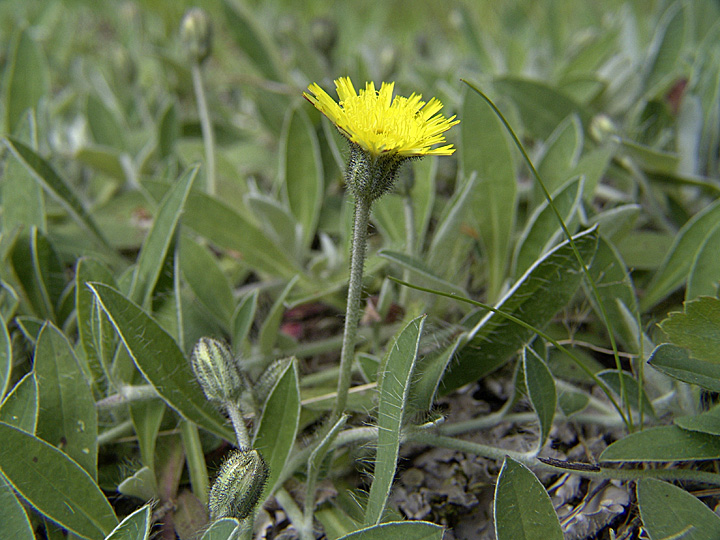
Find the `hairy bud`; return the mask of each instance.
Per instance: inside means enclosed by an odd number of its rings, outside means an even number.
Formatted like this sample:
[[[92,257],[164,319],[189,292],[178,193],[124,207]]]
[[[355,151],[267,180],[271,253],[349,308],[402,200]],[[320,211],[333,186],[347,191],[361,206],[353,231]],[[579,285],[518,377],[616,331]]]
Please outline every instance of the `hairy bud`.
[[[257,402],[261,407],[264,404],[282,372],[287,368],[289,361],[288,359],[279,359],[274,361],[265,369],[255,385],[254,390],[254,395]]]
[[[193,371],[204,393],[209,400],[223,403],[229,401],[236,401],[241,395],[243,388],[243,377],[239,370],[229,347],[225,342],[211,338],[203,337],[196,343],[191,355],[191,363]]]
[[[212,46],[212,27],[210,19],[206,12],[199,8],[192,8],[186,12],[181,23],[180,33],[181,39],[189,57],[194,61],[201,63],[210,55]]]
[[[209,505],[211,521],[227,517],[233,517],[240,520],[244,519],[250,515],[259,501],[267,481],[269,470],[267,465],[259,452],[254,450],[238,450],[231,452],[221,468],[217,478],[211,489],[209,496]]]

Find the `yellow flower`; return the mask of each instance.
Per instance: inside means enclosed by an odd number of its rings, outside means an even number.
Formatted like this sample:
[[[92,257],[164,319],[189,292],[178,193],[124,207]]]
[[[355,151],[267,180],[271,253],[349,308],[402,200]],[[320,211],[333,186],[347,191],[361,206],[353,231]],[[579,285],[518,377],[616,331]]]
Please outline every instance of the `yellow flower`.
[[[434,97],[427,103],[421,100],[422,96],[414,93],[409,97],[393,96],[394,83],[383,83],[377,92],[373,82],[366,83],[365,89],[357,92],[348,76],[335,80],[339,103],[335,101],[316,83],[309,85],[309,92],[303,94],[316,108],[333,122],[345,137],[362,148],[374,158],[393,155],[399,159],[429,155],[452,155],[455,150],[451,144],[434,148],[431,146],[447,142],[443,133],[460,122],[453,116],[449,119],[438,113],[444,105]]]

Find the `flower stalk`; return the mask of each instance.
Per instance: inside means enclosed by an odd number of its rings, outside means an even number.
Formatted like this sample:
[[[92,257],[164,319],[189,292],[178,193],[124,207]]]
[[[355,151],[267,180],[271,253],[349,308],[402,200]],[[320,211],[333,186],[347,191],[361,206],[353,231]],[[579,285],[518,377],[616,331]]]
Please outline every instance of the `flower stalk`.
[[[205,93],[201,69],[203,64],[211,54],[212,46],[212,27],[210,19],[206,12],[199,8],[191,8],[185,15],[181,23],[180,32],[184,48],[191,65],[191,72],[194,91],[196,96],[206,159],[206,190],[209,195],[215,195],[216,191],[215,158],[215,147],[213,130]]]
[[[337,397],[331,418],[333,423],[338,420],[345,410],[350,386],[357,331],[361,313],[361,299],[364,264],[366,253],[368,226],[372,202],[362,197],[356,199],[355,204],[353,228],[351,246],[350,271],[345,321],[340,363],[340,370],[337,389]]]
[[[452,145],[434,146],[445,143],[444,132],[459,122],[454,116],[448,119],[439,113],[443,104],[433,97],[426,103],[418,93],[409,97],[393,96],[394,83],[383,83],[378,91],[370,81],[358,93],[348,76],[335,81],[339,101],[335,101],[317,84],[310,85],[304,97],[333,122],[341,134],[347,139],[350,150],[345,178],[348,189],[354,196],[355,207],[350,258],[350,273],[336,402],[330,420],[330,426],[339,420],[346,408],[359,321],[362,310],[361,298],[363,270],[367,247],[368,226],[373,202],[393,188],[399,168],[405,161],[429,155],[451,155],[455,150]]]

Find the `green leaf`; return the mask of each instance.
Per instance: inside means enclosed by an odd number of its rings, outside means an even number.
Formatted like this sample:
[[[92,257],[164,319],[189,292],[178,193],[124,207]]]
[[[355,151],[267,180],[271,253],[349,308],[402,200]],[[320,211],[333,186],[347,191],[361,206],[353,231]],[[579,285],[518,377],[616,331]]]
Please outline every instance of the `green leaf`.
[[[239,529],[239,522],[234,518],[224,518],[214,522],[205,532],[200,540],[232,540],[235,538],[234,533]]]
[[[547,254],[533,265],[499,302],[496,308],[523,321],[536,329],[545,326],[559,310],[566,306],[580,284],[582,272],[570,244],[566,241]],[[462,344],[458,349],[456,357],[449,365],[442,382],[442,392],[446,393],[478,379],[499,368],[526,343],[534,336],[534,332],[494,312],[489,313],[482,317],[482,311],[476,311],[465,323],[474,324],[473,328],[459,338]],[[594,228],[574,236],[575,245],[584,261],[590,261],[597,247],[598,232]]]
[[[613,242],[619,239],[626,238],[628,234],[632,231],[635,223],[643,211],[643,207],[638,204],[623,204],[602,211],[591,218],[588,223],[590,225],[598,224],[600,235],[609,241]]]
[[[227,26],[240,48],[251,61],[256,69],[266,78],[273,81],[283,81],[280,71],[279,56],[270,37],[270,33],[260,27],[254,18],[252,13],[243,3],[233,0],[223,0],[224,13]]]
[[[648,231],[644,232],[639,232],[632,232],[617,242],[616,246],[622,258],[628,267],[638,270],[655,270],[660,267],[661,263],[675,238],[666,234]]]
[[[667,85],[676,77],[675,67],[683,53],[686,29],[685,10],[682,2],[674,2],[665,12],[655,31],[656,32],[649,50],[649,56],[646,63],[647,67],[645,78],[646,98],[654,97],[665,90]]]
[[[624,407],[630,406],[638,411],[639,399],[642,399],[642,406],[645,415],[649,414],[655,416],[654,408],[645,391],[642,391],[642,398],[640,398],[639,392],[638,383],[631,373],[623,371],[621,375],[623,379],[623,385],[625,389],[627,400]],[[604,381],[607,385],[617,396],[621,396],[621,389],[620,380],[618,376],[618,371],[610,369],[596,373],[597,377]]]
[[[21,236],[15,244],[11,254],[12,265],[32,310],[40,318],[54,321],[56,317],[56,312],[64,287],[64,281],[63,270],[57,255],[47,239],[37,228],[31,227],[29,237]]]
[[[178,223],[199,168],[197,166],[188,170],[173,186],[168,192],[161,203],[149,232],[142,246],[139,256],[131,287],[130,298],[135,302],[145,307],[149,307],[153,290],[156,284],[173,240]]]
[[[75,160],[86,165],[94,170],[118,181],[123,182],[128,179],[128,174],[122,160],[128,158],[113,147],[94,146],[86,146],[77,150],[74,155]]]
[[[258,290],[254,290],[243,298],[237,307],[233,315],[231,327],[232,329],[232,343],[234,352],[239,355],[244,349],[244,344],[247,338],[254,319],[257,306],[258,294]]]
[[[157,438],[166,409],[165,403],[160,400],[152,400],[148,401],[142,401],[131,404],[130,409],[131,418],[138,440],[138,444],[140,452],[141,463],[154,471],[155,467],[155,454]]]
[[[595,191],[599,183],[606,171],[616,150],[617,145],[614,141],[604,146],[597,148],[586,153],[581,156],[577,164],[569,176],[584,176],[585,182],[584,196],[586,200],[590,200],[594,197]]]
[[[494,503],[494,511],[495,531],[498,540],[532,540],[541,538],[545,540],[560,540],[564,538],[558,519],[547,491],[533,473],[523,465],[510,458],[506,457],[496,484]]]
[[[587,393],[577,390],[569,388],[562,388],[558,394],[558,405],[563,414],[568,417],[583,410],[588,406],[590,399],[589,395]]]
[[[409,391],[425,319],[424,315],[414,319],[407,324],[389,347],[381,378],[378,384],[378,433],[377,450],[374,467],[373,479],[365,514],[365,525],[377,524],[381,521],[396,472],[401,436],[401,430],[407,404]]]
[[[497,298],[505,278],[511,239],[514,229],[517,189],[514,158],[503,125],[488,103],[474,92],[467,92],[463,104],[461,129],[462,145],[462,170],[467,178],[475,171],[477,174],[477,184],[473,190],[470,211],[475,222],[485,251],[488,276],[489,297],[493,300]]]
[[[183,225],[189,227],[219,247],[239,252],[243,261],[251,267],[274,276],[284,277],[290,279],[299,272],[299,268],[286,253],[277,246],[262,230],[252,223],[243,215],[213,198],[198,192],[191,192],[186,203],[183,219]],[[157,198],[161,198],[168,189],[167,185],[157,182],[147,182],[143,185]]]
[[[356,531],[337,540],[441,540],[443,536],[443,528],[433,523],[418,521],[409,521],[407,522],[393,522],[380,524]]]
[[[302,260],[307,247],[302,239],[303,231],[295,216],[279,201],[273,197],[259,193],[250,193],[244,197],[245,203],[252,211],[276,246],[292,256],[293,260]]]
[[[109,244],[80,199],[71,186],[57,174],[50,164],[32,149],[19,141],[8,136],[4,141],[9,150],[24,164],[35,180],[59,202],[81,226],[91,233],[93,239],[103,247],[109,248]]]
[[[21,430],[0,421],[0,439],[3,443],[0,447],[0,470],[12,486],[25,500],[42,514],[71,532],[87,538],[100,540],[112,531],[118,521],[111,506],[98,486],[86,472],[65,454],[53,446]]]
[[[590,112],[566,95],[546,83],[542,82],[518,78],[507,77],[496,80],[493,84],[497,92],[513,100],[522,118],[524,124],[532,136],[544,140],[548,138],[560,123],[572,113],[577,113],[583,126],[590,125],[591,116]]]
[[[713,362],[708,362],[691,358],[687,350],[671,344],[662,344],[653,351],[649,361],[650,365],[669,376],[688,383],[697,385],[714,392],[720,392],[720,364]]]
[[[0,312],[0,403],[1,403],[9,387],[13,361],[12,356],[12,349],[10,337],[3,315]]]
[[[405,220],[399,217],[404,215],[404,197],[396,193],[390,193],[380,198],[374,203],[371,218],[373,222],[385,240],[385,245],[390,245],[400,247],[405,245],[407,237]]]
[[[88,473],[93,479],[97,479],[97,416],[94,399],[90,387],[67,339],[59,330],[48,322],[41,331],[36,344],[34,360],[34,369],[37,380],[39,400],[39,414],[36,434],[48,443],[59,447]]]
[[[457,278],[457,269],[456,262],[467,257],[469,241],[466,237],[464,243],[462,228],[468,211],[473,202],[473,196],[477,183],[473,174],[463,185],[459,186],[453,196],[447,204],[440,218],[429,248],[427,252],[426,266],[433,269],[442,269],[442,278]]]
[[[628,270],[614,246],[601,236],[598,242],[598,248],[589,270],[597,288],[599,299],[593,294],[587,294],[599,318],[602,323],[600,304],[604,307],[608,325],[615,336],[619,337],[628,349],[633,352],[638,352],[638,344],[636,338],[625,323],[622,305],[630,312],[635,319],[639,318],[636,295]]]
[[[154,470],[147,466],[144,466],[118,484],[117,491],[124,495],[134,497],[146,501],[151,501],[160,497]]]
[[[105,540],[148,540],[150,532],[152,504],[146,504],[125,518],[112,532]]]
[[[80,341],[94,382],[110,377],[106,367],[109,363],[109,356],[114,349],[114,339],[103,347],[98,340],[103,335],[107,336],[111,334],[109,321],[103,313],[99,312],[92,292],[86,284],[90,282],[101,282],[111,286],[117,287],[111,270],[102,263],[94,259],[82,257],[76,262],[75,283],[75,299],[77,314],[77,324]],[[99,336],[99,324],[104,325],[105,329]]]
[[[35,535],[31,524],[27,514],[22,504],[18,499],[10,484],[0,474],[0,537],[9,539],[20,540],[35,540]]]
[[[102,309],[106,313],[136,366],[167,404],[176,410],[187,419],[196,423],[201,427],[227,440],[233,440],[232,431],[228,429],[223,418],[206,399],[197,383],[189,363],[173,338],[154,320],[138,306],[120,293],[107,285],[96,283],[90,286]]]
[[[557,395],[553,376],[545,363],[532,348],[526,346],[523,350],[523,367],[525,383],[531,403],[538,417],[540,428],[540,436],[538,444],[538,450],[542,449],[552,427],[557,403]]]
[[[675,426],[662,426],[649,428],[630,434],[608,446],[600,455],[599,462],[630,462],[647,461],[651,462],[703,460],[720,458],[720,438],[703,433],[687,431]]]
[[[23,28],[15,40],[11,51],[5,61],[5,112],[4,133],[13,132],[24,112],[29,108],[35,109],[40,99],[49,93],[49,72],[47,62],[40,46],[32,37],[32,32],[30,28]]]
[[[708,232],[696,253],[688,278],[685,300],[688,301],[700,296],[716,296],[718,289],[718,283],[720,283],[720,261],[717,255],[720,251],[720,223],[719,223]]]
[[[4,231],[12,231],[15,227],[27,229],[33,225],[41,231],[46,232],[47,228],[45,201],[42,189],[35,181],[22,162],[15,155],[10,155],[6,161],[1,189],[3,205],[2,220],[2,227]],[[22,139],[32,147],[37,148],[37,129],[35,114],[32,110],[27,115],[27,125],[23,122],[19,131],[16,135],[18,139]]]
[[[262,354],[267,355],[271,354],[274,347],[277,341],[280,325],[282,321],[282,317],[286,309],[285,301],[298,280],[299,276],[295,276],[286,286],[275,301],[269,311],[267,316],[263,322],[259,331],[258,342],[259,348]]]
[[[414,181],[411,192],[415,216],[415,222],[416,244],[413,248],[413,252],[417,253],[425,244],[426,235],[432,214],[436,191],[436,178],[438,167],[438,158],[434,156],[430,156],[421,160],[417,160],[413,162]]]
[[[39,405],[37,379],[36,381],[35,372],[31,371],[16,383],[13,389],[5,398],[0,407],[0,421],[4,422],[10,425],[18,428],[30,434],[34,434],[36,430],[37,425]]]
[[[583,147],[583,136],[582,127],[579,118],[576,114],[572,114],[558,125],[545,143],[545,150],[537,165],[537,170],[547,189],[551,193],[564,184],[570,177],[574,168],[577,164]],[[535,200],[545,200],[539,185],[534,185]]]
[[[458,339],[453,344],[438,351],[434,351],[421,359],[416,368],[416,374],[411,389],[410,399],[413,407],[419,411],[430,411],[433,406],[446,367],[456,355],[457,349],[462,345]]]
[[[686,430],[710,434],[720,437],[720,407],[716,406],[711,409],[696,415],[683,416],[674,419],[674,423],[679,427]]]
[[[160,159],[165,159],[172,155],[176,143],[180,136],[180,125],[178,117],[178,106],[175,101],[171,101],[162,110],[158,124],[158,151]]]
[[[100,145],[115,149],[123,149],[125,145],[123,134],[128,130],[122,126],[122,123],[112,111],[97,97],[93,94],[90,94],[87,99],[86,108],[86,116],[90,132],[95,142]]]
[[[720,224],[720,200],[717,200],[692,217],[680,230],[659,268],[648,285],[641,302],[641,310],[644,312],[684,283],[688,276],[696,254],[710,231]]]
[[[533,212],[517,242],[513,260],[513,274],[517,276],[522,275],[540,256],[548,251],[562,239],[564,234],[553,209],[545,199]],[[570,230],[574,228],[575,217],[582,197],[584,181],[580,176],[569,181],[555,192],[551,196],[555,207]]]
[[[638,164],[643,169],[648,172],[657,173],[663,173],[671,175],[676,172],[679,164],[679,159],[678,154],[661,151],[633,141],[625,139],[621,139],[621,144],[622,150]]]
[[[402,268],[407,269],[419,279],[431,287],[441,291],[456,294],[462,297],[466,297],[469,295],[462,288],[436,275],[421,259],[402,253],[395,251],[384,249],[378,252],[378,255],[398,265]]]
[[[297,361],[293,359],[288,361],[285,369],[281,372],[264,405],[262,414],[258,422],[252,446],[261,453],[269,468],[269,475],[265,490],[266,496],[270,496],[277,487],[277,481],[293,448],[299,424],[300,410],[300,393],[298,384]]]
[[[302,108],[298,107],[291,110],[286,118],[281,139],[281,176],[290,209],[303,228],[303,244],[308,248],[315,235],[324,193],[324,171],[318,141],[313,127]]]
[[[692,358],[699,360],[720,364],[720,299],[706,296],[684,303],[684,312],[676,312],[670,313],[669,317],[658,324],[672,343],[688,349]]]
[[[197,298],[225,327],[229,327],[235,307],[233,292],[229,280],[222,270],[216,257],[206,248],[187,235],[182,235],[180,249],[181,268],[183,276]]]
[[[695,540],[712,540],[720,537],[720,518],[700,500],[684,490],[669,483],[654,479],[648,478],[640,480],[637,484],[637,494],[638,504],[643,525],[652,540],[672,539]]]

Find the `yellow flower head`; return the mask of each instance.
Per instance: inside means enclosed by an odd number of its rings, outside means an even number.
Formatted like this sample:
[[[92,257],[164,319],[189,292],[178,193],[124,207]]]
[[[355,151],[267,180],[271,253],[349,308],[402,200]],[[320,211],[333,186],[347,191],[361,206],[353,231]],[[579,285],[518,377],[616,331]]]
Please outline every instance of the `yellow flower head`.
[[[339,103],[334,101],[319,85],[312,83],[303,95],[322,113],[333,122],[344,136],[374,157],[393,155],[399,159],[429,155],[452,155],[455,150],[451,144],[434,148],[431,146],[447,142],[442,134],[460,121],[453,116],[449,119],[438,113],[444,105],[434,97],[427,103],[421,100],[422,96],[414,93],[409,97],[393,96],[394,83],[383,83],[377,92],[373,82],[366,83],[365,89],[357,92],[348,76],[335,80]]]

